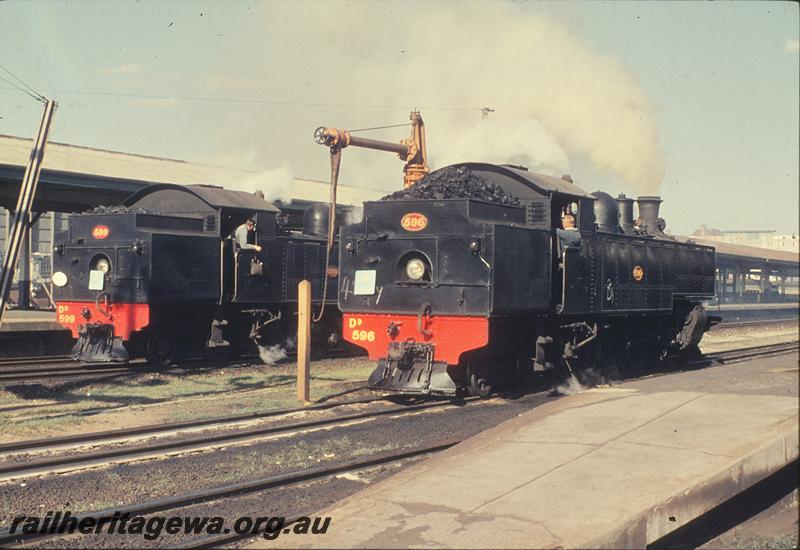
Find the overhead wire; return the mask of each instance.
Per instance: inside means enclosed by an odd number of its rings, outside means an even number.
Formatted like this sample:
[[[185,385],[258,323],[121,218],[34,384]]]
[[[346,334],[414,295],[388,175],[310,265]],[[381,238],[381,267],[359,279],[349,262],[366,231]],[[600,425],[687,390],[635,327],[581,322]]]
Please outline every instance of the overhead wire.
[[[29,91],[24,88],[19,86],[0,75],[0,80],[4,81],[12,86],[12,88],[2,87],[4,89],[20,91],[24,93],[34,99],[38,101],[43,101],[39,96],[35,95]]]
[[[41,95],[31,86],[20,77],[1,64],[0,63],[0,67],[9,75],[25,88],[32,93],[37,95]]]
[[[217,97],[203,96],[174,96],[154,94],[140,94],[117,92],[87,91],[46,89],[47,92],[65,95],[89,95],[109,97],[119,97],[141,99],[218,102],[295,106],[320,107],[363,108],[390,109],[409,109],[414,107],[409,105],[363,104],[335,103],[309,102],[262,99],[254,98]],[[483,111],[482,107],[434,106],[417,106],[422,110],[473,111]]]
[[[0,67],[23,86],[23,88],[21,88],[17,85],[3,77],[0,78],[17,89],[26,93],[38,101],[43,102],[47,101],[46,97],[24,81],[23,79],[19,77],[0,63]]]

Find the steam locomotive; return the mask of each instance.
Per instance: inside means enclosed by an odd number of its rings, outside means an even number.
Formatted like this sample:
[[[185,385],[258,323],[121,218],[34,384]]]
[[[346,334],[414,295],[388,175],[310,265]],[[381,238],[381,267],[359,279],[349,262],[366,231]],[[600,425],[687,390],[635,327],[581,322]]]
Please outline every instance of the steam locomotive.
[[[609,357],[642,358],[691,353],[714,320],[706,315],[701,303],[714,297],[715,249],[676,241],[663,232],[665,223],[658,215],[659,197],[639,197],[639,226],[633,222],[633,200],[600,192],[588,194],[569,179],[531,173],[524,167],[465,162],[430,174],[428,179],[445,170],[457,170],[516,199],[505,203],[469,198],[438,198],[434,192],[424,199],[384,200],[365,203],[362,222],[343,227],[340,236],[340,274],[338,304],[343,313],[344,339],[367,350],[377,366],[367,382],[371,388],[408,393],[453,395],[465,388],[470,394],[485,396],[500,382],[518,380],[535,372],[585,368]],[[581,238],[578,246],[562,246],[557,233],[564,212],[573,213]]]
[[[59,322],[70,329],[77,341],[71,355],[77,360],[127,362],[131,357],[145,356],[151,364],[164,365],[183,357],[200,354],[217,359],[261,345],[281,344],[291,335],[295,321],[298,281],[305,279],[311,281],[314,313],[324,308],[320,322],[313,324],[313,339],[332,343],[340,332],[340,318],[335,303],[338,270],[336,249],[327,255],[328,205],[279,206],[252,194],[206,185],[155,184],[139,191],[118,206],[71,215],[67,231],[56,236],[53,272],[54,294]],[[249,217],[256,221],[255,240],[263,250],[239,248],[230,234]]]

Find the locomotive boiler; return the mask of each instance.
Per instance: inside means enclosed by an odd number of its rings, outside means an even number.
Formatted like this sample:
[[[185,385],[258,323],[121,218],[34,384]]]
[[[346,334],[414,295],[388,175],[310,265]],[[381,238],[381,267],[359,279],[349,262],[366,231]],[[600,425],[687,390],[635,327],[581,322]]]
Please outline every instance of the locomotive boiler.
[[[306,278],[312,283],[315,313],[323,307],[322,296],[327,283],[327,308],[314,328],[314,337],[319,341],[336,340],[340,321],[335,305],[337,265],[335,249],[328,266],[326,260],[328,205],[312,204],[303,209],[283,209],[253,194],[207,185],[155,184],[135,193],[120,206],[71,215],[68,230],[56,237],[53,276],[58,321],[70,329],[77,342],[71,353],[76,360],[124,362],[135,356],[145,356],[151,364],[164,365],[183,357],[200,354],[217,359],[252,348],[252,342],[262,345],[283,344],[293,331],[298,282]],[[262,250],[239,248],[231,234],[249,218],[255,219],[255,231],[249,236]]]
[[[420,193],[397,192],[391,199],[365,203],[362,222],[342,227],[340,238],[340,274],[338,302],[343,314],[344,339],[365,349],[377,365],[368,382],[371,388],[409,393],[454,395],[462,389],[485,397],[496,384],[525,377],[532,372],[583,368],[614,357],[646,359],[692,352],[711,323],[701,303],[714,297],[714,248],[675,241],[663,233],[664,223],[658,216],[658,197],[640,197],[638,225],[633,221],[633,200],[620,196],[617,200],[604,193],[587,193],[567,179],[532,173],[522,167],[467,162],[436,171],[417,183]],[[579,238],[567,247],[557,235],[563,213],[574,215]],[[470,181],[491,192],[472,197],[465,191]],[[425,186],[427,180],[444,182],[444,187]],[[461,178],[460,183],[447,186],[449,177]]]

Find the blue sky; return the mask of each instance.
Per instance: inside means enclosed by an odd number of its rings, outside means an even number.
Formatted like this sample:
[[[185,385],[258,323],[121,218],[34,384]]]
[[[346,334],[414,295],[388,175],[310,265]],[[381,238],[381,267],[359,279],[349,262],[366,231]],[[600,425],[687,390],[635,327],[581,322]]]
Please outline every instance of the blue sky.
[[[546,173],[569,173],[587,190],[661,193],[669,229],[686,233],[703,223],[725,229],[759,228],[798,232],[798,7],[797,3],[739,2],[403,2],[89,2],[0,2],[0,62],[35,88],[60,102],[51,139],[88,146],[253,169],[325,180],[328,176],[327,152],[310,140],[315,126],[363,127],[403,123],[411,107],[420,107],[427,123],[432,164],[466,160],[519,161]],[[401,162],[384,152],[346,151],[341,175],[348,183],[390,190],[399,186]],[[40,116],[40,105],[0,80],[0,133],[32,137]],[[395,141],[407,135],[401,127],[371,135]],[[497,110],[485,121],[476,110],[484,105]]]

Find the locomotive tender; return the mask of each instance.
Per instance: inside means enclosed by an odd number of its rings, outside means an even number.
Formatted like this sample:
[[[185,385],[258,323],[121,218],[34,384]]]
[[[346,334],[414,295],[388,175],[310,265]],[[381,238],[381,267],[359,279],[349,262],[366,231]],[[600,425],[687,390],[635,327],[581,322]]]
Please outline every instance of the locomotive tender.
[[[315,309],[320,307],[326,277],[329,287],[326,314],[314,327],[316,339],[337,338],[340,320],[335,306],[337,252],[332,250],[330,265],[326,267],[328,205],[314,204],[303,210],[286,211],[256,195],[207,185],[154,184],[130,196],[121,207],[103,208],[70,217],[68,230],[56,237],[53,274],[58,321],[70,329],[77,341],[72,351],[73,358],[84,361],[127,361],[132,356],[146,356],[151,364],[162,365],[194,353],[217,359],[248,348],[250,340],[263,345],[283,343],[295,319],[298,281],[311,280]],[[256,221],[255,237],[262,250],[240,249],[230,235],[249,217]],[[302,218],[301,228],[287,220]]]
[[[365,203],[362,222],[343,227],[340,236],[340,278],[338,302],[343,314],[344,339],[365,349],[378,364],[368,381],[371,388],[410,393],[453,395],[463,388],[475,395],[487,395],[495,383],[522,378],[531,372],[587,367],[600,357],[635,357],[692,352],[712,321],[705,314],[701,303],[714,297],[714,248],[677,242],[663,233],[664,221],[658,217],[658,197],[639,198],[640,225],[633,227],[633,200],[621,196],[616,200],[601,191],[590,195],[566,179],[530,173],[523,167],[465,162],[449,169],[465,170],[519,200],[517,206],[467,198],[410,200],[385,200]],[[578,248],[562,247],[557,234],[563,212],[573,212],[582,238]]]

